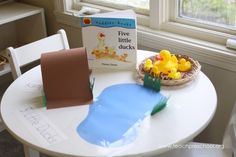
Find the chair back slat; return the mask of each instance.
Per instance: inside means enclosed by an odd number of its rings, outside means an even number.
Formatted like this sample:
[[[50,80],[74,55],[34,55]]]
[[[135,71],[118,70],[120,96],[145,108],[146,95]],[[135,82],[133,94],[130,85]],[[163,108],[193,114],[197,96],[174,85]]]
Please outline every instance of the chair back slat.
[[[63,42],[59,34],[57,34],[52,36],[51,36],[37,41],[23,46],[15,49],[14,53],[17,55],[19,66],[23,66],[31,62],[39,59],[42,53],[44,53],[52,51],[56,51],[60,50],[65,49]]]
[[[59,30],[56,34],[42,39],[25,45],[14,49],[15,48],[11,47],[7,48],[8,53],[10,57],[9,59],[12,71],[13,78],[15,79],[21,75],[21,72],[20,67],[21,67],[39,59],[40,59],[42,53],[50,52],[55,51],[63,50],[65,49],[69,49],[69,46],[66,34],[64,30]]]

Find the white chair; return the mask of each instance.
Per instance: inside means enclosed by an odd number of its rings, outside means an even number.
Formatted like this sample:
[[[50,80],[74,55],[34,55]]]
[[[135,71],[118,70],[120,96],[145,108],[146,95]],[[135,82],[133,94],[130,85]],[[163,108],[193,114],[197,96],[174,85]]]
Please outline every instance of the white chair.
[[[69,49],[69,46],[67,38],[65,31],[61,29],[56,34],[42,39],[25,45],[14,49],[15,48],[11,47],[7,48],[7,52],[9,56],[9,60],[12,72],[13,78],[15,79],[19,77],[22,73],[20,68],[28,64],[40,59],[42,53],[50,52],[53,51],[57,51],[67,49]],[[25,157],[40,157],[40,153],[39,152],[32,149],[25,145],[24,146]]]
[[[66,49],[69,49],[69,46],[67,38],[65,31],[61,29],[56,34],[42,39],[28,44],[14,49],[13,47],[6,48],[9,55],[9,60],[12,72],[13,77],[14,79],[18,78],[21,74],[21,67],[39,59],[40,59],[41,54],[46,52],[55,51]]]
[[[233,110],[231,114],[230,120],[225,130],[225,133],[223,139],[222,145],[216,144],[201,143],[195,142],[190,142],[184,145],[176,145],[180,147],[178,149],[178,147],[165,153],[161,154],[155,157],[236,157],[236,102],[233,107]]]

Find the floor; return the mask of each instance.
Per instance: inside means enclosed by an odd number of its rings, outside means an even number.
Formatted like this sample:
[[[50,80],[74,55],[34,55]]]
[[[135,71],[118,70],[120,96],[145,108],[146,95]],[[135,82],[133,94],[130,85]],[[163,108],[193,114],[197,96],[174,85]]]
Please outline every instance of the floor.
[[[22,144],[21,144],[17,141],[5,130],[1,132],[0,133],[0,157],[24,157],[23,147]]]
[[[0,132],[0,157],[24,157],[23,146],[21,143],[16,140],[5,130]],[[49,156],[42,154],[40,154],[40,157],[49,157]]]

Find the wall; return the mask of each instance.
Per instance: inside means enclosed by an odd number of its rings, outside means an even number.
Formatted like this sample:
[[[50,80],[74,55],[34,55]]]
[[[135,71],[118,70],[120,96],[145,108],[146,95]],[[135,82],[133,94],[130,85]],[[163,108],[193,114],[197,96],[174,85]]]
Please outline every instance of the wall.
[[[219,143],[222,135],[223,135],[225,126],[226,126],[229,119],[229,117],[231,113],[232,107],[236,99],[235,91],[236,87],[235,81],[236,79],[236,73],[206,64],[202,64],[202,70],[210,79],[214,85],[215,86],[218,98],[218,103],[217,110],[215,116],[213,120],[206,130],[202,133],[198,140],[203,140],[204,138],[208,142],[214,141],[214,138],[217,138],[217,142]],[[207,97],[205,98],[201,98],[203,99],[207,99]],[[200,112],[198,116],[201,116]]]
[[[206,64],[201,63],[202,65],[202,70],[210,79],[213,83],[216,89],[218,97],[218,105],[217,110],[215,116],[213,120],[210,124],[195,140],[204,142],[215,143],[221,143],[222,138],[225,126],[226,126],[233,104],[235,100],[235,96],[234,92],[236,88],[235,79],[236,81],[236,73],[226,70],[222,69]],[[48,34],[52,34],[56,32],[60,28],[64,28],[67,33],[69,42],[71,47],[79,47],[82,45],[81,40],[81,30],[73,27],[58,23],[56,21],[55,17],[53,13],[54,5],[54,1],[50,0],[19,0],[22,2],[31,4],[45,8],[46,21],[47,25]],[[139,49],[144,49],[156,51],[156,50],[139,45]],[[206,97],[200,99],[208,99]],[[198,114],[201,116],[201,113]]]
[[[47,29],[48,34],[50,35],[55,33],[57,29],[57,25],[56,20],[54,17],[53,13],[54,7],[54,1],[52,0],[19,0],[17,1],[30,4],[44,8],[45,13],[45,17]]]
[[[68,36],[68,40],[71,48],[77,47],[80,45],[82,45],[80,35],[81,37],[81,30],[68,26],[63,24],[57,23],[54,13],[53,14],[54,8],[54,1],[52,0],[33,0],[35,1],[29,0],[18,0],[21,2],[29,4],[38,6],[44,8],[45,12],[45,17],[47,28],[48,35],[54,34],[58,30],[61,28],[65,29],[66,32]]]

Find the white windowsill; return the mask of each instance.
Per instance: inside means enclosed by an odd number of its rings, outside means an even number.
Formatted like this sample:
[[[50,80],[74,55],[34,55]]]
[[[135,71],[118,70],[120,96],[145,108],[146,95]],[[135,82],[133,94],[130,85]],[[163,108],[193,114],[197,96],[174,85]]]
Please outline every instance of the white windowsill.
[[[161,50],[162,49],[167,49],[175,53],[179,53],[183,54],[188,55],[198,60],[203,63],[209,64],[215,66],[232,71],[236,72],[236,51],[231,49],[226,48],[224,45],[216,44],[187,37],[163,31],[156,31],[144,26],[138,26],[138,30],[137,37],[138,44],[149,48]],[[56,17],[58,22],[78,28],[80,28],[79,18],[71,13],[67,12],[61,13],[63,12],[55,12]]]

